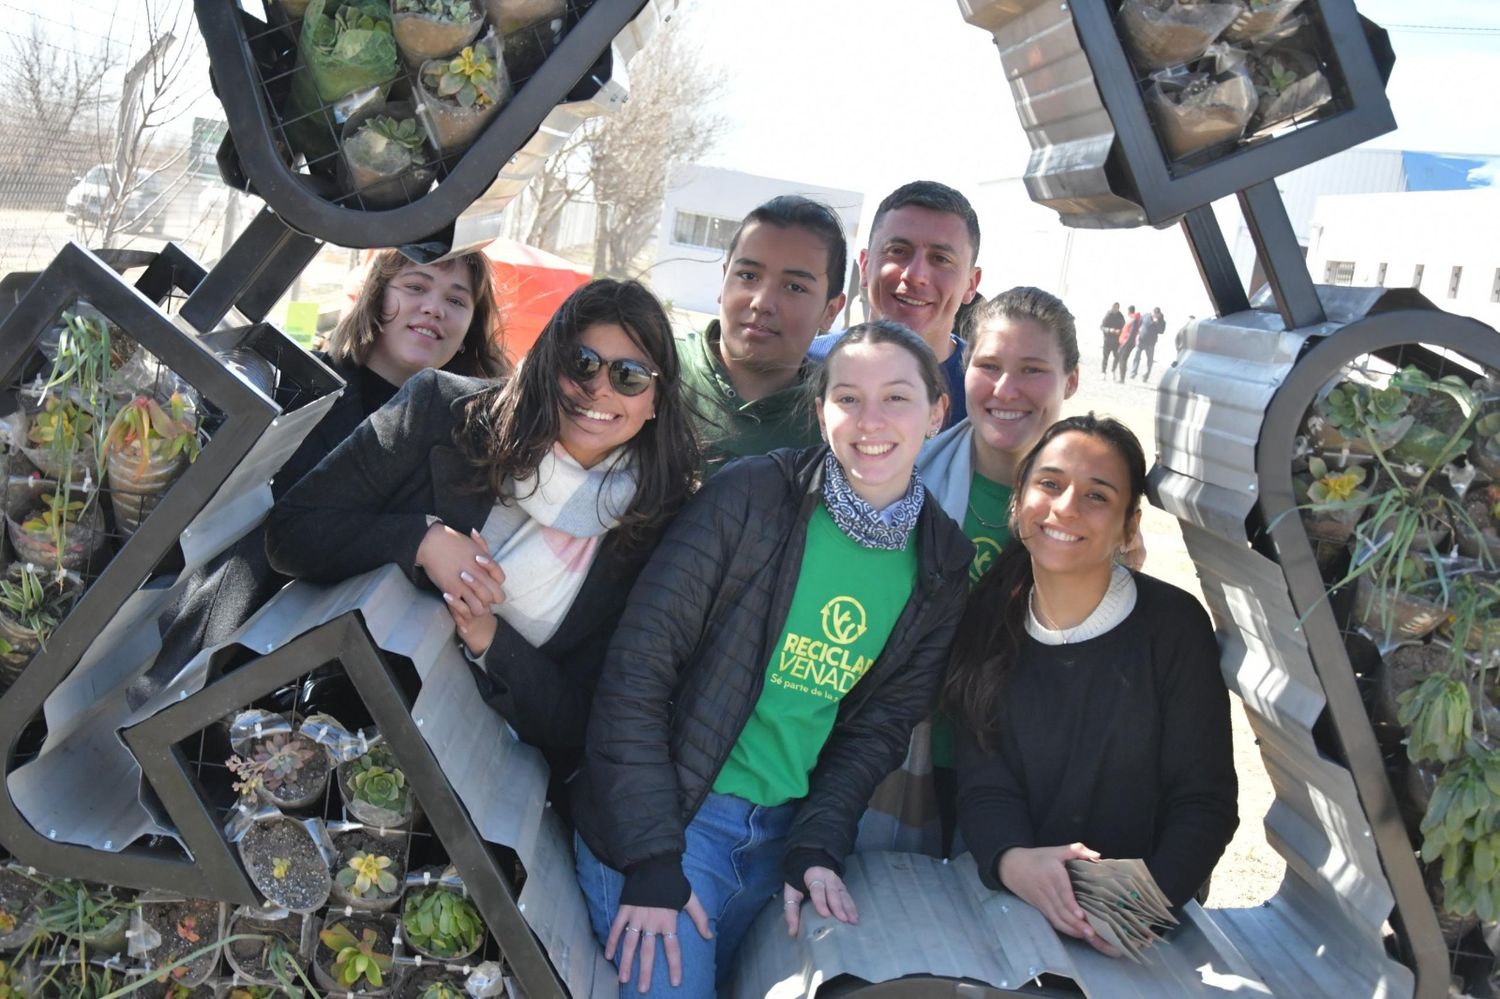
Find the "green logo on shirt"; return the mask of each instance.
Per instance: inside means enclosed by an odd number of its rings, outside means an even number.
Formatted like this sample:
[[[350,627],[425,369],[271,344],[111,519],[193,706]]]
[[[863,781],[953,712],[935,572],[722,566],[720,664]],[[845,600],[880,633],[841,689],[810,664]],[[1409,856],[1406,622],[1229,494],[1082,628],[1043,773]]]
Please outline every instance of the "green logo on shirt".
[[[838,596],[829,601],[821,610],[821,623],[825,636],[832,642],[842,645],[851,644],[864,634],[867,628],[865,610],[857,600],[848,596]]]

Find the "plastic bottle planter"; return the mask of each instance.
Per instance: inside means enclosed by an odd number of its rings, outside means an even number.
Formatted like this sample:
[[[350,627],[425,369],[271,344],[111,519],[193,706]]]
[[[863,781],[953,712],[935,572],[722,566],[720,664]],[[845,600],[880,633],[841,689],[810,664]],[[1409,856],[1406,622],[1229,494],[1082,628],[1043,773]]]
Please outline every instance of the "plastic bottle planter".
[[[393,30],[397,46],[406,65],[417,70],[426,60],[450,57],[472,42],[478,35],[485,22],[483,11],[471,0],[448,0],[444,15],[426,12],[422,0],[395,0],[393,7]],[[450,17],[453,8],[467,12],[468,16]]]
[[[397,207],[421,197],[431,185],[435,176],[435,168],[429,161],[424,132],[411,103],[393,102],[364,110],[350,117],[341,131],[342,168],[345,187],[368,209]]]
[[[326,748],[300,732],[293,731],[285,719],[275,715],[253,713],[239,716],[232,727],[231,744],[237,753],[225,763],[237,779],[233,787],[245,797],[254,797],[270,807],[289,810],[306,808],[323,801],[333,767],[333,760]],[[241,731],[243,727],[251,724],[253,729]],[[254,718],[265,718],[264,725]]]
[[[171,485],[197,456],[199,449],[199,420],[191,405],[181,393],[174,393],[165,405],[148,396],[138,396],[122,407],[116,415],[105,437],[106,473],[117,530],[127,538],[133,535]]]
[[[541,21],[562,16],[565,10],[565,0],[484,0],[489,19],[502,35],[508,36],[512,33]]]
[[[394,999],[464,999],[468,994],[465,989],[465,979],[463,975],[444,971],[427,966],[410,970],[402,979],[393,993]]]
[[[310,912],[324,905],[330,896],[332,880],[319,844],[305,824],[291,818],[274,814],[254,821],[237,843],[240,857],[255,887],[274,905],[296,912]]]
[[[41,932],[62,937],[86,949],[93,957],[120,953],[124,950],[134,905],[114,887],[59,879],[48,884],[39,900],[38,924]]]
[[[222,945],[211,946],[225,937],[226,910],[224,904],[209,900],[143,896],[139,908],[132,918],[131,954],[147,963],[149,971],[168,967],[198,951],[208,949],[167,974],[170,983],[191,988],[204,983],[218,966]]]
[[[7,513],[7,531],[18,562],[85,573],[105,554],[107,543],[102,513],[96,494],[77,490],[71,492],[49,487],[52,483],[40,482],[35,498],[14,517]]]
[[[486,937],[485,925],[475,905],[456,888],[435,884],[429,886],[409,888],[403,901],[401,921],[403,942],[413,950],[429,958],[452,962],[461,961],[476,952]]]
[[[416,804],[410,785],[391,752],[383,745],[377,745],[365,754],[338,766],[339,787],[348,813],[361,823],[376,830],[406,829],[410,826],[416,811]]]
[[[51,392],[42,398],[24,389],[21,394],[23,423],[19,446],[20,451],[46,478],[80,484],[88,480],[98,482],[98,449],[95,414],[71,398]]]
[[[452,58],[432,59],[423,64],[415,82],[422,116],[434,145],[446,155],[458,154],[469,146],[510,97],[511,90],[500,37],[492,31],[484,37]]]
[[[334,866],[332,897],[336,906],[367,912],[386,912],[395,907],[400,900],[404,886],[410,842],[405,836],[382,838],[361,827],[356,827],[331,835],[338,856]]]
[[[278,973],[294,980],[298,977],[291,966],[305,970],[311,955],[315,925],[315,918],[296,912],[276,917],[243,907],[235,911],[229,922],[226,937],[245,935],[253,938],[228,942],[225,946],[225,958],[235,975],[243,981],[262,986],[276,986],[279,980]]]
[[[376,997],[388,997],[398,974],[394,964],[394,944],[399,924],[394,916],[330,914],[324,921],[314,953],[313,967],[315,982],[330,994]]]
[[[21,564],[13,564],[0,584],[0,690],[15,682],[83,591],[83,581],[76,573],[66,573],[59,577],[54,571]]]

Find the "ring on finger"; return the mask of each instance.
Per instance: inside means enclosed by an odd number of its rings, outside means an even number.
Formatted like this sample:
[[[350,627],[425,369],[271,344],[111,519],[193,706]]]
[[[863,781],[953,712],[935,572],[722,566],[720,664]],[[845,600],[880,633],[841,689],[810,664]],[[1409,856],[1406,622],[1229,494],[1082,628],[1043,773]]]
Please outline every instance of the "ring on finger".
[[[815,880],[810,882],[809,883],[809,888],[820,886],[822,886],[826,883],[822,880]]]
[[[630,933],[634,933],[639,932],[639,927],[626,925],[625,932]]]
[[[642,934],[643,938],[649,939],[653,938],[657,935],[655,931],[645,930]]]
[[[677,935],[673,932],[666,932],[662,934],[663,940],[675,940]]]
[[[784,907],[790,907],[799,905],[801,901],[792,899],[784,900]]]

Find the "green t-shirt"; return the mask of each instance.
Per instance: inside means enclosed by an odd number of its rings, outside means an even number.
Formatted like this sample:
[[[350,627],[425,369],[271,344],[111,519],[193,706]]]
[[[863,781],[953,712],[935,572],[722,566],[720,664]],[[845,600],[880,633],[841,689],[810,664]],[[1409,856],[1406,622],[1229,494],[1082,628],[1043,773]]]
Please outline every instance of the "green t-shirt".
[[[917,569],[916,545],[910,538],[902,551],[886,551],[864,548],[846,536],[820,503],[810,521],[798,580],[783,633],[771,655],[764,686],[753,712],[713,786],[714,792],[734,795],[761,806],[773,806],[807,795],[810,775],[835,722],[839,703],[877,659],[912,591]]]
[[[965,534],[976,547],[976,553],[970,567],[970,584],[975,585],[997,556],[1011,536],[1008,527],[1012,489],[975,473],[971,480],[969,498],[963,529]],[[934,766],[951,768],[955,766],[952,721],[940,712],[934,715],[932,729],[932,753]]]

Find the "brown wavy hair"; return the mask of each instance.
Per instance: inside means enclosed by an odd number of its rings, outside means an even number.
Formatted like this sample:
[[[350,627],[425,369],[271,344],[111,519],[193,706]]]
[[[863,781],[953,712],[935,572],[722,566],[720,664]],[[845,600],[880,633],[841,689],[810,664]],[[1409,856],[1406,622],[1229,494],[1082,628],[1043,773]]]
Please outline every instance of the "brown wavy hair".
[[[473,252],[428,266],[442,267],[460,265],[466,268],[474,300],[473,316],[459,351],[442,369],[449,372],[487,379],[497,378],[510,373],[512,366],[504,354],[503,322],[496,298],[492,270],[486,257],[480,252]],[[408,266],[418,266],[396,249],[381,250],[371,263],[356,301],[329,335],[326,350],[334,361],[365,366],[383,324],[393,317],[382,314],[385,291],[390,282]]]
[[[1147,487],[1147,466],[1141,443],[1131,430],[1116,420],[1091,413],[1060,420],[1047,429],[1021,462],[1011,500],[1011,538],[971,592],[957,630],[940,701],[943,711],[974,735],[983,749],[992,750],[999,733],[1000,702],[1026,634],[1026,620],[1034,577],[1030,553],[1014,530],[1017,508],[1039,455],[1050,442],[1066,433],[1082,433],[1107,443],[1125,462],[1129,478],[1125,523],[1129,523],[1139,509]]]
[[[505,386],[477,395],[468,403],[456,440],[474,467],[483,487],[501,496],[504,479],[529,479],[558,438],[565,397],[559,383],[568,373],[574,347],[587,329],[598,324],[619,324],[659,374],[655,382],[655,414],[626,446],[633,454],[638,481],[636,493],[613,536],[626,549],[649,539],[672,518],[694,490],[701,452],[689,418],[674,337],[667,315],[654,295],[638,282],[596,279],[575,290],[554,314],[515,374]]]

